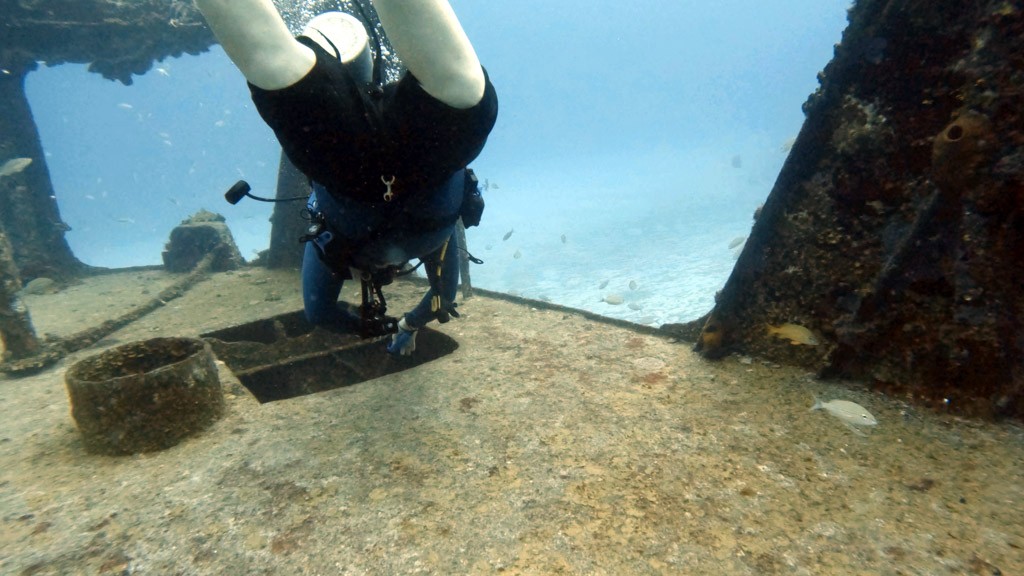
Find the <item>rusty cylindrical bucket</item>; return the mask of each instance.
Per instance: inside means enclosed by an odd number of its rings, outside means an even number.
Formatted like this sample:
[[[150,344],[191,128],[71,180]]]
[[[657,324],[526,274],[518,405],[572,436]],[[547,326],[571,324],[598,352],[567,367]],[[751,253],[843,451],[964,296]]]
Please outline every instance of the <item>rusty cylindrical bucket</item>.
[[[224,399],[211,349],[203,340],[188,338],[155,338],[120,346],[77,362],[66,371],[65,382],[70,398],[72,415],[82,435],[87,450],[92,453],[119,455],[165,449],[176,444],[182,439],[203,430],[224,414]]]

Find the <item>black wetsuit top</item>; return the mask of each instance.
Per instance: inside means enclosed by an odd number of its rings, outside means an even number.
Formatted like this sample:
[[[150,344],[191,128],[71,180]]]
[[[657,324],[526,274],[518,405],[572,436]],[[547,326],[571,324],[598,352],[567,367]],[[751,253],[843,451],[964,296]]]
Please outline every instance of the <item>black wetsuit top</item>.
[[[277,90],[264,90],[250,84],[253,101],[264,120],[273,129],[287,156],[295,166],[311,179],[322,184],[330,193],[369,203],[380,202],[387,186],[381,180],[394,177],[392,188],[396,199],[418,195],[442,185],[457,171],[463,169],[480,153],[498,115],[496,93],[485,70],[486,86],[482,101],[468,109],[452,108],[426,93],[411,73],[406,73],[398,82],[385,86],[382,91],[356,81],[345,66],[310,39],[299,36],[299,40],[316,52],[316,64],[308,74],[293,85]]]

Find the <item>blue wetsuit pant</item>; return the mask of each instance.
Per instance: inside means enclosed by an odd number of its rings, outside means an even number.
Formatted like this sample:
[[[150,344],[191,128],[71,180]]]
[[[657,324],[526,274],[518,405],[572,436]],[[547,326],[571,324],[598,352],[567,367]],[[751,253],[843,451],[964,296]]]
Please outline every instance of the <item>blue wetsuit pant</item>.
[[[302,266],[302,288],[306,320],[313,324],[340,327],[352,330],[357,326],[358,319],[346,314],[338,305],[337,301],[343,285],[344,279],[329,269],[321,260],[312,242],[306,242]],[[441,273],[444,302],[454,302],[457,293],[459,278],[459,257],[455,232],[452,225]],[[405,315],[406,323],[413,328],[421,328],[436,317],[431,309],[434,289],[430,288],[416,307]],[[440,253],[440,248],[426,258],[425,266],[429,266]]]

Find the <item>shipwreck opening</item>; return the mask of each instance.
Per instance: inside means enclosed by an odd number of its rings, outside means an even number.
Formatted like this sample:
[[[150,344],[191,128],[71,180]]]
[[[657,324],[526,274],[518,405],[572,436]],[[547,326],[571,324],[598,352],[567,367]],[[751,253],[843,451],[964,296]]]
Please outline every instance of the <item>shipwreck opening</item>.
[[[224,362],[244,386],[262,403],[288,399],[354,385],[397,372],[408,370],[451,354],[458,348],[458,343],[449,336],[429,328],[419,329],[415,354],[407,357],[390,355],[379,339],[362,339],[356,335],[337,333],[308,324],[301,310],[202,334],[203,338],[210,343],[216,357]]]

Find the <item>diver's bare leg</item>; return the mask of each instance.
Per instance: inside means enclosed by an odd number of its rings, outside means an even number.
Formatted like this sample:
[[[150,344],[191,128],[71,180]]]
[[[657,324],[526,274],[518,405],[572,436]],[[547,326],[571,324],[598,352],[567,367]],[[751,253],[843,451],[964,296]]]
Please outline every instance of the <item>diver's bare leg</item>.
[[[311,49],[296,41],[271,0],[195,0],[196,5],[202,13],[227,54],[249,82],[262,89],[271,90],[283,88],[292,85],[307,74],[315,63],[315,55]]]
[[[374,5],[390,42],[405,65],[418,80],[427,93],[454,108],[469,108],[477,104],[482,98],[485,86],[483,71],[474,49],[448,1],[444,0],[374,0]]]

